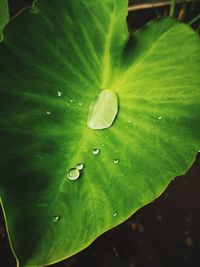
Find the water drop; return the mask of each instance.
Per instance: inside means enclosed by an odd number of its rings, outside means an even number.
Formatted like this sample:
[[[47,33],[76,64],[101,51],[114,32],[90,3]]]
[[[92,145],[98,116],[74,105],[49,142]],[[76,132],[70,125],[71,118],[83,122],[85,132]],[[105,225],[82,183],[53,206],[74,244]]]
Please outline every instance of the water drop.
[[[77,165],[77,169],[80,170],[82,170],[84,167],[83,163],[78,163]]]
[[[130,120],[128,120],[129,125],[132,121]]]
[[[114,159],[114,163],[117,164],[119,163],[119,159]]]
[[[81,102],[79,102],[78,105],[81,106],[84,104]]]
[[[61,216],[54,216],[52,219],[53,223],[55,223],[59,221],[60,217]]]
[[[162,116],[160,116],[159,115],[158,120],[162,120]]]
[[[67,171],[67,175],[69,180],[77,180],[80,176],[80,171],[76,168],[72,168]]]
[[[51,112],[49,111],[45,112],[48,114],[46,115],[51,115]]]
[[[61,97],[62,96],[62,92],[60,91],[57,92],[58,97]]]
[[[117,211],[113,212],[113,216],[116,217],[117,216],[117,212],[115,212]]]
[[[34,3],[33,7],[30,8],[30,13],[34,14],[38,14],[40,10],[39,9]]]
[[[100,150],[96,148],[95,147],[92,151],[92,152],[94,155],[98,155],[100,152]]]
[[[69,99],[70,104],[71,103],[75,102],[75,99]]]
[[[118,99],[117,94],[113,91],[107,89],[105,90],[101,90],[99,94],[95,97],[91,103],[89,110],[89,113],[87,123],[88,127],[95,130],[105,129],[111,127],[117,115],[119,109],[118,106]]]

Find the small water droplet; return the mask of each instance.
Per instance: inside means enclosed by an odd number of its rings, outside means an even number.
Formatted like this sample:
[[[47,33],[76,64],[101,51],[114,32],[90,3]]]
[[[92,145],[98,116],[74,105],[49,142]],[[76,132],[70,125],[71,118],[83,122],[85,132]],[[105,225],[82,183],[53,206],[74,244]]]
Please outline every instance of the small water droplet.
[[[34,14],[38,14],[40,10],[39,9],[35,4],[34,6],[30,8],[30,13]]]
[[[77,165],[77,169],[80,170],[82,170],[84,168],[84,164],[82,163],[78,163]]]
[[[74,103],[75,101],[75,99],[69,99],[69,100],[70,103]]]
[[[114,163],[117,164],[119,163],[119,159],[114,159]]]
[[[58,97],[61,97],[62,96],[62,92],[60,91],[57,92]]]
[[[81,106],[84,104],[81,102],[79,102],[78,105]]]
[[[55,223],[59,221],[60,217],[61,216],[54,216],[52,219],[53,223]]]
[[[51,112],[49,111],[45,112],[48,114],[46,115],[51,115]]]
[[[159,115],[158,120],[162,120],[162,116],[160,116]]]
[[[80,171],[76,168],[72,168],[67,171],[67,175],[69,180],[77,180],[80,176]]]
[[[92,152],[94,155],[98,155],[100,152],[100,150],[96,148],[95,147],[92,151]]]
[[[113,212],[113,216],[116,217],[117,216],[117,212],[115,212],[117,211]]]

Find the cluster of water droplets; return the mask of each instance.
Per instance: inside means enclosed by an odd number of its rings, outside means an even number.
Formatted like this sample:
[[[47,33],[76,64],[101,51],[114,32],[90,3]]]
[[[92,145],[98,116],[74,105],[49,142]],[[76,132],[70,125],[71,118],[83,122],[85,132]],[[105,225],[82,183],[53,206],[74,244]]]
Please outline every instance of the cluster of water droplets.
[[[76,167],[71,168],[67,170],[67,176],[69,180],[74,181],[78,179],[79,177],[80,179],[81,173],[82,169],[83,171],[84,165],[83,163],[78,163],[76,166]]]

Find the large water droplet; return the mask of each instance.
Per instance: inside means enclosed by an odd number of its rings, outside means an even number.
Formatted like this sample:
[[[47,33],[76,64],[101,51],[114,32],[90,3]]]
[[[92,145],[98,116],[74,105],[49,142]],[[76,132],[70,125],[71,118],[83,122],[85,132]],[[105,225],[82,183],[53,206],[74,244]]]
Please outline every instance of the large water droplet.
[[[59,221],[60,217],[61,216],[54,216],[52,219],[53,223],[55,223]]]
[[[83,163],[78,163],[77,165],[77,169],[80,170],[82,170],[84,167]]]
[[[100,152],[101,151],[97,148],[94,148],[92,151],[92,152],[94,155],[98,155]]]
[[[118,99],[117,94],[113,91],[106,89],[107,90],[103,90],[95,97],[90,106],[87,124],[89,128],[94,129],[102,129],[109,128],[113,123],[117,115],[118,111]]]
[[[77,180],[80,176],[80,171],[76,168],[72,168],[67,171],[67,175],[69,180]]]

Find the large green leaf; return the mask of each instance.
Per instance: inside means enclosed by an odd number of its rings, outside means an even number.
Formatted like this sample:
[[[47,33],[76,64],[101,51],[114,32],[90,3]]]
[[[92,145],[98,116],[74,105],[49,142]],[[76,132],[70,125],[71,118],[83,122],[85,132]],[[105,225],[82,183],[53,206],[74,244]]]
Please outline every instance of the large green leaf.
[[[9,18],[8,5],[7,0],[0,0],[0,41],[1,41],[3,37],[2,35],[2,31],[6,23],[8,22]]]
[[[97,1],[83,0],[39,0],[34,7],[25,9],[6,26],[4,42],[0,45],[1,135],[0,192],[12,247],[22,266],[45,265],[68,257],[88,246],[97,236],[125,220],[141,207],[159,196],[173,177],[184,174],[191,165],[200,146],[199,132],[200,128],[200,49],[198,37],[189,27],[169,18],[155,20],[129,38],[126,23],[127,1],[115,0]],[[94,130],[88,127],[92,122],[99,127],[99,121],[104,124],[101,117],[107,115],[102,110],[103,106],[112,115],[104,118],[112,126],[102,130]],[[76,167],[77,163],[84,163],[79,179],[70,181],[68,169]],[[106,94],[101,95],[102,89],[109,89],[112,97],[108,100]],[[76,178],[78,170],[73,168],[70,178]],[[95,105],[97,116],[90,110]],[[88,121],[89,109],[92,119]],[[116,107],[119,112],[115,118]],[[116,105],[116,93],[119,107]]]

